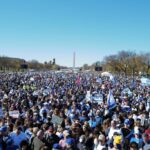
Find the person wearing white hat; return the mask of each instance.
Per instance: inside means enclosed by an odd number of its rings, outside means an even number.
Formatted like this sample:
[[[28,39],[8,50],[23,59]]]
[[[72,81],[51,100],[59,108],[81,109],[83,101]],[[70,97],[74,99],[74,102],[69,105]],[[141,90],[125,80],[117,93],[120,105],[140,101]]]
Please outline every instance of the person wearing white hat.
[[[102,134],[100,134],[98,138],[99,144],[98,142],[97,150],[104,150],[102,149],[106,148],[106,137]]]
[[[63,132],[63,136],[64,138],[63,139],[59,141],[59,143],[63,150],[64,149],[67,147],[66,141],[67,139],[70,135],[70,134],[68,130],[64,130]]]

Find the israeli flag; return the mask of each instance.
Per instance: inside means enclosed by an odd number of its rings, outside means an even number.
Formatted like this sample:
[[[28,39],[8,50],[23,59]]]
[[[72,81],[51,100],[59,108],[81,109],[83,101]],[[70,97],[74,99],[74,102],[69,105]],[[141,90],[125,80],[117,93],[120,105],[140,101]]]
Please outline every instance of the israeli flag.
[[[111,90],[110,90],[107,98],[107,102],[109,109],[112,109],[116,107],[116,102],[113,95]]]

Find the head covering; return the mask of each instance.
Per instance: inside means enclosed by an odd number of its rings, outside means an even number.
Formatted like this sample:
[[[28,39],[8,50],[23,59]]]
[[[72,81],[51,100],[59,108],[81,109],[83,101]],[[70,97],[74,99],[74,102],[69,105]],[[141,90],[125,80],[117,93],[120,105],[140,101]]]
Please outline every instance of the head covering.
[[[114,143],[117,144],[121,144],[121,139],[122,141],[121,135],[118,135],[114,137]]]
[[[47,106],[48,104],[49,103],[45,102],[44,101],[43,106]]]
[[[145,131],[145,134],[149,135],[149,141],[150,139],[150,129],[149,129]]]
[[[34,111],[33,115],[34,113],[34,116],[38,115],[38,112],[36,111]]]
[[[37,127],[33,127],[33,133],[36,134],[39,130],[39,128]]]
[[[0,128],[0,132],[6,132],[7,130],[7,126],[3,126]]]
[[[51,126],[50,126],[48,131],[51,132],[55,131],[53,130],[55,129]]]
[[[70,134],[68,130],[64,130],[63,133],[63,135],[67,136],[71,135]]]
[[[116,121],[114,120],[112,120],[111,123],[111,125],[116,125]]]
[[[62,147],[58,144],[54,144],[53,146],[53,150],[54,149],[60,150],[61,148]]]
[[[101,136],[100,134],[98,139],[101,141],[102,141],[106,138],[105,137],[102,133]]]
[[[10,146],[11,145],[13,144],[13,139],[9,136],[5,137],[4,136],[4,140],[6,144]]]
[[[74,140],[72,138],[68,138],[66,141],[67,144],[69,145],[73,145],[74,144]]]
[[[44,113],[47,113],[46,109],[43,109],[42,111],[42,115]]]
[[[130,125],[130,120],[129,119],[125,119],[124,124],[126,125]]]

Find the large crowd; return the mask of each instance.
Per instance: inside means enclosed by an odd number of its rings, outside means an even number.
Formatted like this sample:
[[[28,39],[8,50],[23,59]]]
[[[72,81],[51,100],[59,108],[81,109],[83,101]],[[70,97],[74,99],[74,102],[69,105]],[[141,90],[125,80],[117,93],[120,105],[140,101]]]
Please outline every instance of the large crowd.
[[[1,73],[0,76],[0,150],[108,150],[150,150],[150,86],[142,85],[138,77],[134,78],[130,77],[116,76],[112,82],[108,77],[103,77],[99,74],[90,73],[66,73],[44,72],[28,72],[26,73]],[[92,93],[97,93],[102,95],[103,99],[101,103],[92,102]],[[115,106],[111,107],[108,102],[108,97],[110,90],[115,100]],[[87,98],[87,93],[91,94],[91,98]],[[129,90],[127,92],[123,92],[125,88]]]

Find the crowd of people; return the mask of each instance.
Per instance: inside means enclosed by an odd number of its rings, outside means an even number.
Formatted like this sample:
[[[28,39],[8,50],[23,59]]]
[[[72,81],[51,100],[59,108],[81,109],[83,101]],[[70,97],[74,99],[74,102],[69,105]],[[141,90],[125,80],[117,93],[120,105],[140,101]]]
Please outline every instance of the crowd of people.
[[[103,77],[99,74],[91,73],[66,73],[44,72],[28,72],[26,73],[1,73],[0,76],[0,150],[108,150],[150,150],[150,86],[142,85],[138,76],[134,79],[131,77],[116,76],[112,82],[108,77]],[[101,103],[93,102],[92,93],[97,93],[102,95],[103,99]],[[115,107],[111,107],[110,103],[108,103],[108,96],[110,92],[115,100]],[[87,99],[87,92],[91,94],[91,97]],[[121,92],[128,87],[128,92]]]

